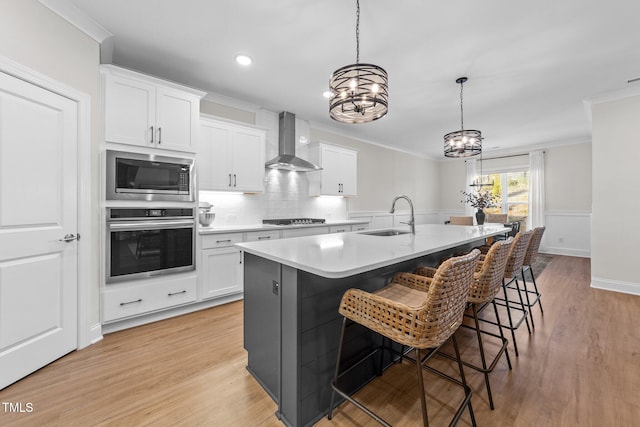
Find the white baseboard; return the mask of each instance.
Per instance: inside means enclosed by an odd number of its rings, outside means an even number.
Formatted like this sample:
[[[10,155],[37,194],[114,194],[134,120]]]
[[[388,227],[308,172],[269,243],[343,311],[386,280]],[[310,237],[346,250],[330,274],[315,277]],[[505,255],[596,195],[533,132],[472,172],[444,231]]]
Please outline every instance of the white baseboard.
[[[558,247],[548,246],[541,245],[539,251],[539,252],[552,255],[558,255],[578,257],[587,258],[591,258],[590,250],[584,249],[578,249]]]
[[[640,295],[640,283],[627,282],[608,279],[593,277],[591,279],[591,287],[593,288],[612,291],[634,295]]]
[[[89,336],[91,344],[95,344],[103,339],[102,329],[102,325],[98,323],[99,324],[94,324],[90,329],[90,336]]]

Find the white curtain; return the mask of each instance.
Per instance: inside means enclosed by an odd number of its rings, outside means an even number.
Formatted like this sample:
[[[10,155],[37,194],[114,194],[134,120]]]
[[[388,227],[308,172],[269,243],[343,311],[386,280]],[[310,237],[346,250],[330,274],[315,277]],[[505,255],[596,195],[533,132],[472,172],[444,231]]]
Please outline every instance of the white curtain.
[[[545,197],[544,166],[544,151],[534,151],[529,153],[529,168],[530,172],[529,185],[529,214],[527,220],[527,229],[531,229],[545,225]]]
[[[466,175],[465,192],[470,193],[475,192],[474,187],[469,186],[477,178],[477,174],[476,159],[470,159],[466,161]],[[473,207],[465,202],[465,216],[474,216],[475,211]],[[463,195],[460,196],[463,197]]]

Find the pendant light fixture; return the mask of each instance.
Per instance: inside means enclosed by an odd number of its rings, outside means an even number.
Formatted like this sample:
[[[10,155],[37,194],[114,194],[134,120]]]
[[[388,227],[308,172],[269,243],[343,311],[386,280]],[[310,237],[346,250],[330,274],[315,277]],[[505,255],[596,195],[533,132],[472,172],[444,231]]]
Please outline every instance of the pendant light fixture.
[[[444,135],[444,155],[447,157],[459,158],[464,157],[468,157],[481,154],[482,148],[482,138],[481,131],[477,130],[464,130],[463,107],[463,84],[469,79],[466,77],[459,77],[455,82],[460,85],[460,100],[461,122],[461,129]]]
[[[485,180],[483,173],[483,164],[482,151],[480,154],[480,175],[476,178],[474,180],[471,184],[468,185],[471,187],[478,187],[480,190],[484,187],[493,187],[494,183],[493,181]]]
[[[330,90],[330,105],[329,112],[331,118],[337,121],[347,123],[364,123],[373,121],[386,116],[388,109],[388,75],[384,69],[376,65],[358,62],[360,58],[359,37],[360,7],[359,0],[356,0],[357,11],[356,16],[356,63],[339,68],[332,75],[329,82]]]

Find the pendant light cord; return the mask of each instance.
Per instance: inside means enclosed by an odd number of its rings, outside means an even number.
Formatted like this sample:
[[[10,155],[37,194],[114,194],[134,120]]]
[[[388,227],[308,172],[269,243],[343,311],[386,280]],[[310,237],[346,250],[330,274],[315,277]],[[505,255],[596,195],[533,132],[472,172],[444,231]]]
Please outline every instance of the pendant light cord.
[[[461,119],[461,130],[464,130],[463,111],[463,86],[464,82],[461,82],[460,85],[461,86],[460,91],[460,101]]]
[[[359,62],[360,47],[359,40],[359,32],[360,12],[360,7],[359,0],[356,0],[357,9],[356,18],[356,53],[357,51],[356,64],[360,63]]]

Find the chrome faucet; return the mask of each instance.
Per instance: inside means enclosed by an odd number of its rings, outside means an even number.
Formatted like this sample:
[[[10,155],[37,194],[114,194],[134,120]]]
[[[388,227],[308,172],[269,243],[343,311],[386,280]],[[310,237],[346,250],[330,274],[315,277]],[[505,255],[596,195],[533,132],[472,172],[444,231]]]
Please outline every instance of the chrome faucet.
[[[411,229],[411,233],[415,235],[415,225],[414,210],[413,205],[411,200],[408,196],[404,195],[398,195],[393,199],[392,206],[390,212],[392,215],[395,211],[395,205],[397,200],[401,198],[406,199],[410,206],[411,212],[410,221],[408,222],[401,222],[401,223],[409,225]]]

